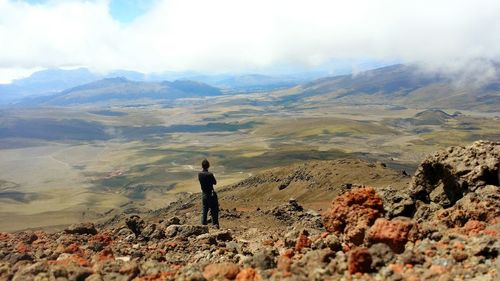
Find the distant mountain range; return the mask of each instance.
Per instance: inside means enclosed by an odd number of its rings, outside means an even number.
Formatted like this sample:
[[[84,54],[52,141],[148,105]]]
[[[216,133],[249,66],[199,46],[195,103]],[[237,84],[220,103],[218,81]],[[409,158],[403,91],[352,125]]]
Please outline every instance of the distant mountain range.
[[[9,84],[0,84],[0,103],[13,102],[18,101],[26,97],[51,94],[73,87],[94,81],[100,79],[99,75],[91,73],[90,71],[84,68],[70,70],[52,69],[36,72],[26,78],[15,80]]]
[[[443,108],[474,109],[490,111],[498,111],[500,103],[500,66],[496,65],[497,76],[493,79],[480,83],[472,83],[455,79],[439,73],[425,72],[415,66],[401,65],[394,65],[367,71],[354,75],[344,75],[319,79],[296,87],[286,99],[299,101],[314,96],[330,101],[366,104],[387,104],[407,106],[416,106],[429,108],[438,107]]]
[[[121,70],[110,73],[105,76],[92,73],[88,69],[62,70],[47,70],[35,73],[28,78],[17,80],[7,85],[0,85],[0,103],[17,103],[21,105],[55,105],[60,106],[86,104],[109,101],[125,101],[145,99],[168,100],[183,98],[220,95],[224,93],[270,92],[280,89],[287,89],[284,95],[280,95],[283,102],[289,103],[302,102],[312,97],[322,102],[361,104],[387,104],[413,107],[471,109],[487,111],[497,111],[500,103],[500,65],[496,64],[496,71],[499,75],[481,84],[464,82],[439,73],[425,72],[416,66],[404,65],[394,65],[371,70],[356,74],[342,75],[311,80],[314,75],[304,74],[304,78],[289,76],[271,76],[255,74],[239,75],[203,75],[192,72],[180,73],[164,73],[165,77],[175,78],[173,82],[169,82],[160,75],[152,76],[138,72]]]
[[[165,81],[161,82],[150,82],[132,81],[122,77],[117,78],[107,78],[65,90],[57,94],[41,96],[25,99],[20,103],[23,105],[38,105],[63,106],[72,105],[89,104],[114,101],[119,102],[134,100],[150,99],[157,100],[171,100],[181,98],[222,95],[222,93],[219,89],[200,82],[185,80],[179,80],[172,82]]]
[[[221,89],[226,92],[249,92],[270,91],[278,89],[290,87],[321,77],[320,72],[315,72],[292,75],[275,76],[256,74],[224,74],[210,75],[194,72],[167,72],[156,74],[145,74],[140,72],[124,70],[118,70],[105,74],[94,73],[85,68],[81,68],[72,70],[56,69],[50,69],[36,72],[26,78],[14,80],[11,84],[0,84],[0,104],[4,103],[15,103],[27,97],[31,98],[58,93],[74,87],[104,79],[121,77],[132,81],[147,82],[155,82],[188,80],[201,82]]]

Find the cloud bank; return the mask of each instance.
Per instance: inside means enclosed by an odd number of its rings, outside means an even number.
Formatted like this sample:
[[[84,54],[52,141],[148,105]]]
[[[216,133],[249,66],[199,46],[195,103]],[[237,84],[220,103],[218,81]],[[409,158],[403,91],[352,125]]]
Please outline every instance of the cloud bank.
[[[49,1],[43,4],[31,5],[21,1],[0,0],[0,74],[8,75],[9,70],[21,72],[30,69],[85,66],[97,70],[128,69],[146,72],[158,72],[168,70],[192,70],[214,72],[261,70],[282,65],[297,67],[313,67],[332,60],[394,60],[406,63],[421,63],[429,67],[451,70],[466,67],[471,61],[500,59],[500,0],[424,0],[416,1],[394,0],[272,0],[174,0],[156,1],[148,11],[130,23],[123,24],[110,17],[108,1]]]

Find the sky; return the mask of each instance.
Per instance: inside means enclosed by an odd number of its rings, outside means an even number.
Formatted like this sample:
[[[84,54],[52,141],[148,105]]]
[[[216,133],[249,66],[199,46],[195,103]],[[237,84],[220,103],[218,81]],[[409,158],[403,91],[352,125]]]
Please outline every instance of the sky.
[[[350,66],[353,71],[367,65],[379,65],[385,62],[416,63],[426,68],[453,73],[473,70],[484,75],[494,75],[490,61],[500,61],[500,1],[495,0],[297,0],[65,0],[0,0],[0,82],[4,83],[42,69],[60,67],[65,68],[86,67],[99,72],[122,69],[146,72],[179,71],[197,71],[210,73],[231,72],[250,72],[297,71]]]

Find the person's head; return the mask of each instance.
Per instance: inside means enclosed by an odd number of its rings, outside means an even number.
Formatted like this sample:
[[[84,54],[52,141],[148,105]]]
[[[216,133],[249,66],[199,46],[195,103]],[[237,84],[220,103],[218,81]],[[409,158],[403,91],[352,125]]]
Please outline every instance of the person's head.
[[[205,170],[209,170],[208,169],[210,166],[210,164],[208,160],[206,159],[204,159],[201,164],[203,169]]]

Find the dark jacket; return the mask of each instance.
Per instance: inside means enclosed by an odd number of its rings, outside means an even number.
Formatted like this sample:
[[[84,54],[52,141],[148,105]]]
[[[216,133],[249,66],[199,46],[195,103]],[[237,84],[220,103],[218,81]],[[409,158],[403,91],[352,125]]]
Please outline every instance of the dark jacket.
[[[201,172],[198,175],[199,180],[203,193],[207,193],[208,194],[210,193],[214,190],[212,186],[217,184],[215,177],[212,173],[205,170]]]

